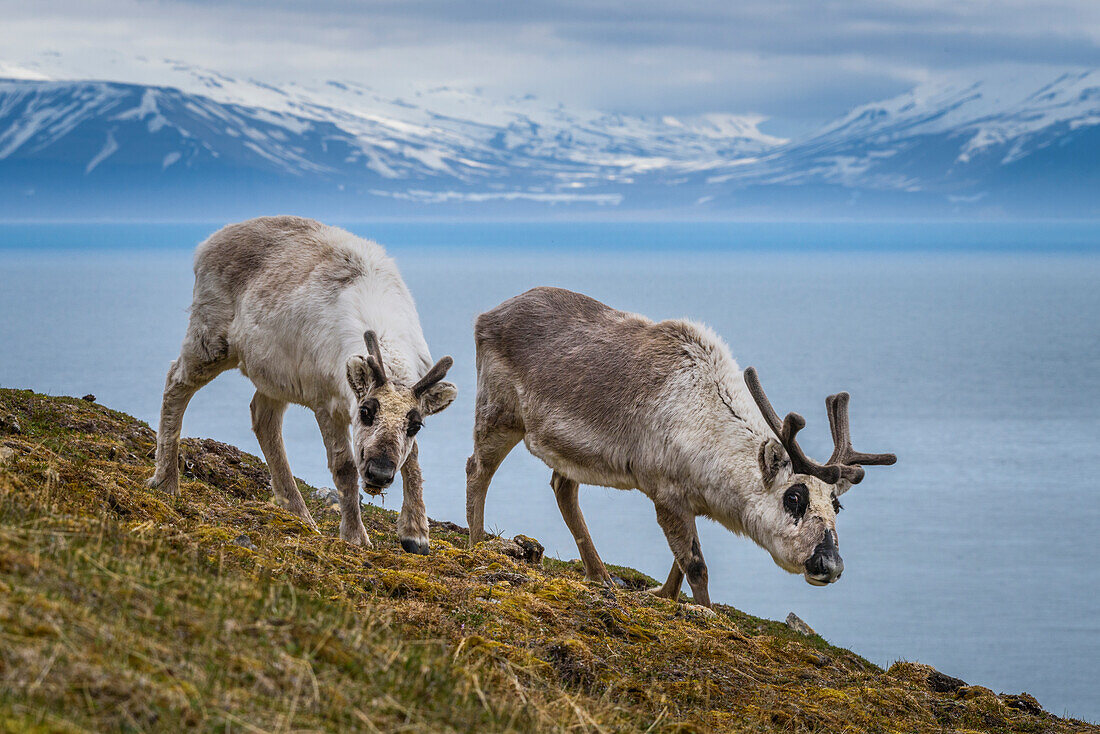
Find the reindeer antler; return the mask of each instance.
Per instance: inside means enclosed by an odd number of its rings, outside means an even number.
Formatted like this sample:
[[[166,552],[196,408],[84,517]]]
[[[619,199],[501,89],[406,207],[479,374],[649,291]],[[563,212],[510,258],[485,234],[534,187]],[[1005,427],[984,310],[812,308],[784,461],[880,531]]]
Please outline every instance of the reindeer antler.
[[[852,484],[858,484],[864,477],[863,465],[893,465],[897,460],[896,455],[888,453],[875,454],[858,452],[853,449],[851,441],[848,410],[850,397],[846,391],[826,397],[826,407],[834,446],[834,450],[827,464],[840,467],[841,476]]]
[[[797,473],[810,475],[830,484],[835,484],[841,479],[842,467],[832,464],[822,465],[807,457],[798,444],[795,438],[798,431],[805,427],[806,423],[803,417],[795,412],[788,413],[782,423],[763,390],[754,367],[749,367],[744,370],[746,386],[767,422],[790,457],[793,470]]]
[[[431,387],[443,379],[453,364],[453,359],[449,356],[445,356],[438,361],[412,388],[413,395],[418,398]]]
[[[368,353],[367,363],[375,374],[376,381],[380,384],[386,383],[388,379],[383,362],[378,339],[376,333],[372,330],[367,330],[364,334],[364,339]]]

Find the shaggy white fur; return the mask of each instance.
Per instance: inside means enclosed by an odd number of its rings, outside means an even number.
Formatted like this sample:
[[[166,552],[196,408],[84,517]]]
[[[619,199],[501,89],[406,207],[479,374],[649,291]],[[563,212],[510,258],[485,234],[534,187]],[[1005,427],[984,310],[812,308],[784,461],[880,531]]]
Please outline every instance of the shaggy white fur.
[[[395,264],[380,245],[318,222],[292,217],[267,217],[227,226],[199,245],[195,257],[195,286],[189,326],[179,357],[169,369],[161,412],[156,471],[149,484],[174,494],[178,489],[178,441],[184,410],[194,393],[221,372],[236,367],[258,388],[252,406],[253,426],[272,473],[272,486],[279,501],[315,527],[287,464],[281,436],[281,417],[288,402],[307,406],[315,412],[342,503],[341,536],[351,542],[370,545],[360,515],[357,476],[383,477],[383,486],[393,479],[393,466],[402,470],[405,499],[398,530],[405,548],[427,553],[428,532],[412,425],[453,401],[455,386],[439,380],[421,390],[415,385],[433,366],[413,300]],[[349,367],[365,359],[367,330],[376,332],[386,379],[373,382],[369,391],[355,391],[349,381]],[[347,429],[356,421],[354,446]],[[370,424],[358,425],[369,414]]]

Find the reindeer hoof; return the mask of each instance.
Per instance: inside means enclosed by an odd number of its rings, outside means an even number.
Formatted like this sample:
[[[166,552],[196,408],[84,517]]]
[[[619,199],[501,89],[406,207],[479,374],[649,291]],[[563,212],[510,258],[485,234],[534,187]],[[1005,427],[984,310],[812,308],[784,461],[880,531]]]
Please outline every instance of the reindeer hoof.
[[[315,535],[321,535],[322,533],[314,520],[307,510],[303,513],[294,513],[307,527],[309,532]]]
[[[175,496],[179,494],[178,480],[170,481],[167,478],[163,479],[158,479],[155,475],[144,482],[147,488],[160,491],[170,496]]]
[[[612,589],[615,588],[615,584],[610,576],[604,577],[589,577],[585,576],[585,583],[590,585],[603,587]]]
[[[365,549],[371,549],[373,546],[364,528],[360,528],[358,532],[346,532],[341,528],[340,538],[351,545],[359,546]]]
[[[429,555],[429,544],[426,539],[422,541],[410,538],[403,538],[400,542],[404,551],[408,553],[422,555]]]

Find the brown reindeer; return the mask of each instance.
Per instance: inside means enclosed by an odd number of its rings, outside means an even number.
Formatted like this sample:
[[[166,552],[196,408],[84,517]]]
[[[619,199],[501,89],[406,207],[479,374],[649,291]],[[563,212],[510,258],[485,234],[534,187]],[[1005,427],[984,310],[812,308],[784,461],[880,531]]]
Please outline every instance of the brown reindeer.
[[[855,453],[849,438],[847,393],[830,396],[826,403],[836,451],[824,466],[813,461],[800,449],[795,437],[806,421],[792,412],[781,422],[767,399],[752,367],[742,373],[723,341],[707,327],[684,320],[654,322],[640,315],[617,311],[587,296],[556,288],[534,288],[481,315],[476,322],[477,386],[473,455],[467,461],[467,512],[471,546],[484,537],[484,503],[489,482],[502,460],[520,440],[552,469],[551,483],[562,515],[575,539],[589,580],[610,583],[610,578],[594,546],[577,501],[579,483],[642,491],[651,499],[675,560],[667,581],[653,592],[676,599],[685,574],[697,604],[710,606],[706,568],[696,529],[696,516],[709,517],[767,549],[778,565],[818,586],[836,581],[843,570],[835,527],[839,495],[863,479],[862,465],[894,464],[894,455]]]

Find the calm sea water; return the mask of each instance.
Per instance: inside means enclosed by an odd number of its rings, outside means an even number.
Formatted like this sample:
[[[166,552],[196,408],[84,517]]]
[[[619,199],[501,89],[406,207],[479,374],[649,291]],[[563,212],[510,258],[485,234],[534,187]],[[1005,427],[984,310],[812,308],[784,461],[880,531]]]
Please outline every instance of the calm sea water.
[[[1100,721],[1100,570],[1096,558],[1100,514],[1094,469],[1100,460],[1100,233],[1094,225],[919,225],[381,225],[351,227],[388,245],[415,296],[433,355],[453,354],[460,397],[449,410],[429,420],[420,440],[430,515],[464,523],[464,460],[469,453],[474,384],[472,321],[478,313],[535,284],[561,285],[655,318],[688,316],[706,322],[726,338],[741,364],[757,366],[779,411],[798,410],[810,421],[802,445],[820,458],[831,450],[822,399],[840,389],[850,390],[856,447],[899,454],[895,468],[869,468],[867,480],[846,495],[838,527],[847,570],[841,583],[817,589],[775,567],[766,552],[710,523],[700,525],[714,599],[772,619],[794,611],[833,643],[849,647],[884,666],[898,659],[916,660],[1001,692],[1030,691],[1051,711]],[[206,225],[0,226],[0,384],[56,394],[96,394],[100,401],[155,424],[164,374],[183,337],[191,291],[190,248],[214,228]],[[509,456],[490,488],[486,520],[491,528],[536,536],[563,559],[577,556],[548,485],[550,471],[519,447]],[[671,558],[649,502],[638,493],[585,487],[581,502],[602,557],[663,578]],[[218,438],[259,454],[249,426],[250,383],[231,372],[198,393],[186,415],[185,434]],[[295,473],[314,484],[332,486],[312,414],[298,408],[288,414],[285,436]]]

